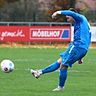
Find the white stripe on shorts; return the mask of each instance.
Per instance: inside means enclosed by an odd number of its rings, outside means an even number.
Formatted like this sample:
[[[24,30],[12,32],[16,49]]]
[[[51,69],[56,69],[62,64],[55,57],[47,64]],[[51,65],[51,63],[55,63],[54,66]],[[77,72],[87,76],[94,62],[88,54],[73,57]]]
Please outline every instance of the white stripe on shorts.
[[[69,55],[71,52],[74,47],[74,46],[73,44],[69,51]]]

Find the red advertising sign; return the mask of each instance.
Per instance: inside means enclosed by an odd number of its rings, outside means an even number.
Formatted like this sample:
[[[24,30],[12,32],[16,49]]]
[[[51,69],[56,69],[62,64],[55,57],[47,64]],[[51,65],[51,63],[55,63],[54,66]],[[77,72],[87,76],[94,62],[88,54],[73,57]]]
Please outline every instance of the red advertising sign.
[[[71,37],[71,31],[70,26],[64,26],[66,27],[62,26],[50,26],[52,27],[48,26],[37,26],[39,27],[35,26],[37,27],[31,27],[30,30],[30,40],[31,40],[35,41],[33,40],[38,41],[49,41],[47,42],[52,41],[70,41]]]
[[[56,42],[65,41],[70,41],[71,39],[71,27],[69,26],[0,26],[0,41],[3,42],[28,42],[26,41],[35,42],[41,42],[41,41],[45,42],[49,42],[58,41]]]
[[[7,42],[17,42],[22,41],[20,42],[24,41],[27,41],[29,36],[28,32],[29,28],[25,26],[0,26],[0,41]]]

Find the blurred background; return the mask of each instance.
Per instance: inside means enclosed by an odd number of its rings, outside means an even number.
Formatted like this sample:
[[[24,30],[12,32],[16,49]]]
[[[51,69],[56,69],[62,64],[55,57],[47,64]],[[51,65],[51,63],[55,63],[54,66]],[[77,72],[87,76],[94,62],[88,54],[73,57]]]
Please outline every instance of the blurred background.
[[[1,23],[2,21],[6,22],[5,21],[18,22],[22,21],[25,22],[23,21],[32,22],[49,22],[54,21],[51,18],[52,13],[57,10],[66,9],[70,8],[71,7],[78,9],[80,12],[86,16],[87,16],[87,17],[90,22],[95,24],[96,22],[96,0],[0,0],[0,19]],[[58,21],[62,22],[63,21],[64,23],[65,17],[62,21],[62,19],[58,20]]]
[[[81,13],[86,16],[91,25],[92,39],[92,45],[96,46],[96,0],[0,0],[0,42],[1,42],[0,44],[7,42],[11,42],[13,45],[14,41],[16,45],[16,39],[18,43],[21,42],[25,44],[32,44],[34,38],[39,41],[39,39],[41,40],[42,39],[43,43],[46,37],[49,41],[48,45],[53,43],[51,42],[54,38],[55,43],[61,39],[62,39],[61,42],[66,43],[67,41],[67,44],[71,41],[73,40],[73,27],[68,24],[66,21],[66,20],[65,16],[59,16],[57,20],[53,20],[51,17],[53,13],[54,12],[58,10],[65,10],[73,7],[74,8],[75,8]],[[65,33],[64,38],[60,35],[62,35],[61,32],[56,32],[56,30],[54,30],[58,27],[52,28],[54,27],[48,27],[46,28],[52,30],[55,32],[51,32],[48,30],[44,29],[44,27],[49,26],[55,26],[53,25],[65,26],[63,31],[62,32],[63,33]],[[35,38],[34,36],[32,37],[33,34],[35,29],[34,29],[36,25],[37,31]],[[66,39],[66,37],[67,35],[69,40],[63,40]],[[39,34],[42,37],[40,38],[38,39]],[[56,41],[55,35],[58,35]],[[66,24],[67,26],[68,27],[66,32]],[[69,32],[70,28],[72,30]],[[44,37],[43,35],[45,34],[46,36]],[[41,26],[41,27],[38,28],[38,26]],[[58,31],[60,31],[60,30],[58,28]],[[31,31],[31,35],[30,37],[30,33]],[[11,25],[10,26],[10,27],[7,26]],[[50,37],[47,36],[50,35]],[[13,26],[16,25],[18,26]],[[43,29],[43,34],[42,32]],[[27,24],[27,28],[26,26]],[[40,31],[41,29],[41,33]],[[43,28],[42,26],[43,25]],[[21,27],[22,26],[24,27]]]

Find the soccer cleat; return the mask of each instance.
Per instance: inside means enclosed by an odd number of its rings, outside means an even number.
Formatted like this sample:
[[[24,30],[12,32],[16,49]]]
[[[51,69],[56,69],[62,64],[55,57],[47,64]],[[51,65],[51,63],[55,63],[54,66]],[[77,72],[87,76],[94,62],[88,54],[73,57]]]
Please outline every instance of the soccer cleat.
[[[40,70],[34,70],[32,69],[30,70],[32,75],[36,78],[38,79],[42,73],[42,71]]]
[[[62,87],[58,86],[58,87],[52,90],[53,91],[63,91],[64,87]]]

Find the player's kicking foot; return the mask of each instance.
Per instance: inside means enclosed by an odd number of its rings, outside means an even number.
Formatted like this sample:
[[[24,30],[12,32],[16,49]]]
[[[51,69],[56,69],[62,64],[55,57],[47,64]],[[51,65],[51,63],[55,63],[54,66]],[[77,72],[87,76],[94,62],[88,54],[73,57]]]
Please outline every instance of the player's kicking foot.
[[[58,86],[58,87],[52,90],[53,91],[63,91],[64,89],[64,87],[62,87]]]
[[[35,70],[31,69],[30,71],[33,76],[38,79],[42,73],[40,70]]]

